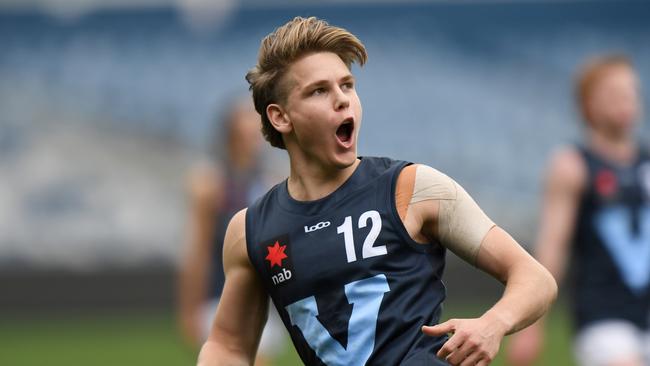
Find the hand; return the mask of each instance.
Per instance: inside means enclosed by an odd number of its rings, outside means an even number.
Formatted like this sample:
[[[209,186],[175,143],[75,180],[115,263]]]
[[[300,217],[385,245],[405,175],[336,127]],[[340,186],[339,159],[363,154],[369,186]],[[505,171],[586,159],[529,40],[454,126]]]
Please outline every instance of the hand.
[[[450,333],[454,333],[451,337],[442,347],[437,354],[438,357],[445,360],[454,366],[487,365],[494,359],[499,349],[500,344],[506,332],[502,323],[488,318],[484,317],[473,319],[451,319],[443,323],[433,326],[422,326],[423,333],[430,336],[441,336]]]
[[[508,344],[507,354],[506,356],[509,364],[515,366],[528,366],[532,365],[539,355],[542,347],[543,339],[543,329],[539,322],[537,322],[530,326],[513,335]]]

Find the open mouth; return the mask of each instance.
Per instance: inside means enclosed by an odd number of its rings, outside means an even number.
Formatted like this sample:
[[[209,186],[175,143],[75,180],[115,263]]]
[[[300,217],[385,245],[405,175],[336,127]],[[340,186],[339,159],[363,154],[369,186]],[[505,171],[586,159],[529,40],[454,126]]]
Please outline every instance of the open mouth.
[[[353,118],[349,118],[345,120],[341,124],[336,131],[336,135],[339,140],[344,146],[348,146],[351,144],[354,128]]]

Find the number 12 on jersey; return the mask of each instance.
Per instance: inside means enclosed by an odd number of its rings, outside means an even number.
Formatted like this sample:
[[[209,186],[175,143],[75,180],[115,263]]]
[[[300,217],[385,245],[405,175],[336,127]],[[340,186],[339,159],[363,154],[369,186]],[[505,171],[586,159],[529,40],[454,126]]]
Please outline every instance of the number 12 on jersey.
[[[381,217],[378,211],[371,210],[365,212],[359,217],[358,224],[359,229],[365,228],[368,224],[368,221],[371,221],[371,227],[369,232],[364,241],[362,249],[362,258],[364,259],[387,254],[387,249],[385,245],[373,246],[381,231],[382,225]],[[348,264],[357,260],[354,242],[352,219],[351,215],[344,218],[343,224],[337,227],[337,233],[344,236],[345,247]]]

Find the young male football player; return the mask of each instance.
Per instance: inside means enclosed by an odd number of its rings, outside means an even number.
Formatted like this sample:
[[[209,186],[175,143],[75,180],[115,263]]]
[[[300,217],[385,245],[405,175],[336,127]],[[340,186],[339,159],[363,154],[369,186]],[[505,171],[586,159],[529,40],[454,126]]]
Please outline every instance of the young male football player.
[[[546,178],[540,229],[536,251],[538,258],[551,272],[559,282],[563,280],[570,263],[575,279],[571,308],[574,324],[574,353],[579,364],[593,366],[638,366],[650,364],[650,334],[649,329],[650,290],[650,155],[637,140],[636,126],[640,118],[641,106],[639,92],[638,77],[630,61],[623,56],[607,55],[589,60],[580,70],[576,87],[578,103],[585,123],[585,142],[562,148],[551,158]],[[514,337],[509,350],[509,359],[513,365],[531,365],[541,350],[544,325],[541,321]]]
[[[530,324],[546,311],[558,291],[551,275],[485,215],[465,191],[449,177],[430,167],[385,158],[357,157],[357,140],[363,113],[349,66],[355,61],[362,66],[367,57],[363,44],[351,33],[318,19],[297,17],[268,35],[262,42],[257,65],[247,74],[257,112],[261,113],[263,134],[273,146],[288,150],[291,175],[254,204],[235,215],[227,231],[224,255],[226,282],[211,334],[199,356],[199,365],[247,365],[252,363],[267,310],[266,300],[268,292],[283,321],[304,364],[311,365],[487,365],[496,356],[502,337]],[[478,319],[455,319],[437,325],[446,291],[441,281],[446,248],[505,283],[504,296]]]

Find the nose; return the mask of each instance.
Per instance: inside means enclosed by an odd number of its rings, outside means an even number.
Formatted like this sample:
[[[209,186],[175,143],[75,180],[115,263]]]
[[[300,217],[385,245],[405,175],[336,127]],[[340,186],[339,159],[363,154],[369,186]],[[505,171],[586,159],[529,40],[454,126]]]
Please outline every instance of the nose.
[[[350,97],[339,87],[336,88],[335,99],[336,97],[334,107],[337,111],[345,109],[349,107],[350,103]]]

